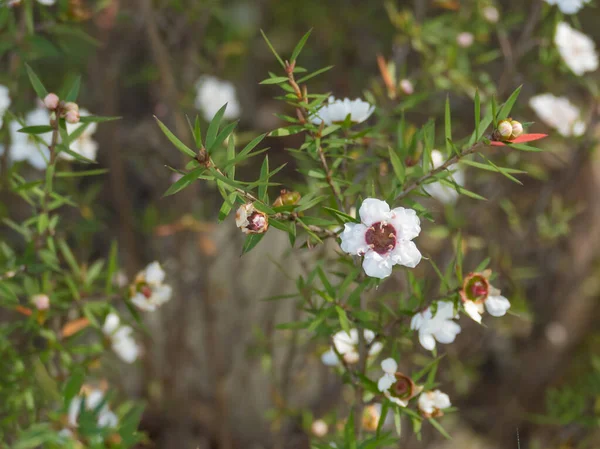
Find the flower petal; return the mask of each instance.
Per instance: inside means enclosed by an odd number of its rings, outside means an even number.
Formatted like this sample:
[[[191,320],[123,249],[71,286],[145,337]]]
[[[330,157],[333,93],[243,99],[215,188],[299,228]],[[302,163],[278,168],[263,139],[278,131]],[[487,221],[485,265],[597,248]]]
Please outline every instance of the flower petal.
[[[421,332],[419,332],[419,340],[424,349],[430,350],[430,351],[434,349],[436,345],[433,335],[427,333]]]
[[[361,255],[365,253],[370,249],[365,239],[365,235],[367,228],[364,224],[350,223],[346,223],[344,226],[344,230],[341,235],[341,242],[340,247],[345,252],[352,255]]]
[[[511,305],[508,299],[502,296],[489,296],[485,302],[485,308],[489,314],[495,317],[499,317],[504,316]]]
[[[359,215],[362,223],[368,227],[375,223],[383,221],[390,221],[390,208],[387,202],[373,198],[368,198],[363,201],[359,210]]]
[[[416,211],[412,209],[408,209],[401,207],[392,209],[391,214],[391,223],[399,234],[397,237],[402,240],[411,240],[418,236],[421,231],[420,220],[416,213]]]
[[[457,334],[460,333],[461,329],[459,324],[453,321],[447,321],[444,322],[443,326],[437,331],[433,335],[437,341],[443,344],[447,344],[452,343],[455,339]]]
[[[339,365],[339,359],[337,355],[333,349],[330,349],[321,355],[321,362],[327,366],[335,366]]]
[[[395,377],[385,374],[378,380],[378,390],[381,392],[387,391],[393,385],[395,381]]]
[[[392,375],[397,372],[398,368],[397,362],[392,358],[387,358],[381,362],[381,367],[384,372],[388,374],[392,374]]]
[[[410,241],[398,241],[395,248],[392,252],[392,259],[395,264],[399,264],[411,268],[413,268],[417,266],[421,260],[422,256],[420,252],[414,242]]]
[[[466,301],[464,304],[464,309],[467,314],[468,315],[475,321],[479,323],[481,323],[482,319],[481,312],[482,314],[482,309],[480,304],[477,304],[472,301]]]
[[[383,279],[389,276],[392,272],[393,262],[390,257],[385,257],[373,251],[368,251],[365,255],[362,266],[365,272],[368,276]]]

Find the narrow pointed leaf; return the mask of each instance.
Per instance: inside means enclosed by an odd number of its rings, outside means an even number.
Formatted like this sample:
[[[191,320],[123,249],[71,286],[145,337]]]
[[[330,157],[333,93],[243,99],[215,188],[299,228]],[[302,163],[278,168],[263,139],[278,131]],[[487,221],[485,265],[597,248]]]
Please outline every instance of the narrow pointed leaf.
[[[294,63],[302,50],[308,38],[312,32],[312,27],[300,40],[294,49],[291,56],[291,61]]]
[[[48,92],[39,78],[35,73],[31,67],[26,63],[25,64],[26,68],[29,79],[33,88],[40,99],[42,100],[47,96]]]
[[[221,122],[228,104],[226,103],[219,109],[211,121],[207,129],[205,145],[207,149],[212,148],[217,136]]]
[[[171,132],[155,115],[155,119],[162,131],[175,147],[183,153],[193,158],[196,158],[196,153],[188,147]]]

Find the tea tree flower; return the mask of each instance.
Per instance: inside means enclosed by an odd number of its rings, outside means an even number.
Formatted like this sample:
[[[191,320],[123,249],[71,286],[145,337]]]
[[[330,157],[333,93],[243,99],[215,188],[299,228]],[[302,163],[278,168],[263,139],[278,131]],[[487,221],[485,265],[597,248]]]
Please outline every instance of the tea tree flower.
[[[468,32],[462,32],[457,35],[457,36],[456,40],[459,46],[463,48],[467,48],[473,45],[474,41],[474,36],[472,33]]]
[[[246,203],[238,208],[236,215],[236,226],[242,230],[246,234],[258,234],[266,232],[269,226],[268,219],[268,215],[256,209],[252,203]]]
[[[89,123],[85,129],[70,145],[71,150],[90,160],[96,160],[98,144],[92,137],[97,129],[97,123]],[[79,123],[73,124],[68,122],[66,126],[68,134],[71,134],[85,124]],[[62,151],[59,155],[62,159],[69,160],[74,160],[75,158],[71,155]],[[79,112],[80,116],[90,116],[89,112],[82,108]]]
[[[45,97],[43,101],[45,107],[50,110],[56,110],[59,105],[60,100],[58,96],[54,93],[50,93],[45,96]]]
[[[125,325],[121,325],[119,316],[114,313],[110,313],[106,318],[103,327],[103,332],[110,341],[113,350],[125,363],[133,363],[138,357],[140,351],[138,346],[132,336],[133,330],[130,326]]]
[[[453,187],[437,182],[426,184],[423,188],[432,197],[445,204],[453,204],[457,201],[459,194]],[[457,164],[453,164],[447,168],[453,172],[447,179],[455,182],[458,186],[464,186],[465,180],[464,170]],[[432,150],[431,155],[431,161],[434,169],[439,167],[444,164],[445,160],[441,152],[437,150]]]
[[[565,97],[557,97],[549,93],[533,96],[529,101],[530,106],[546,125],[556,129],[562,135],[566,137],[577,136],[582,136],[586,129],[586,124],[580,119],[581,115],[580,110]]]
[[[443,416],[443,410],[452,406],[448,395],[436,389],[436,390],[425,392],[420,395],[418,401],[418,407],[420,412],[425,418],[438,417]]]
[[[547,4],[553,5],[557,5],[561,12],[565,14],[575,14],[579,12],[590,0],[545,0]]]
[[[201,77],[196,83],[196,92],[195,107],[199,110],[203,112],[205,120],[210,121],[222,106],[228,104],[223,117],[230,120],[238,118],[241,112],[241,108],[237,98],[235,87],[230,81],[223,81],[213,76],[206,75]]]
[[[79,415],[85,403],[85,410],[94,410],[104,401],[104,393],[98,389],[91,389],[83,394],[74,398],[69,405],[68,412],[68,422],[70,426],[74,428],[78,426]],[[112,412],[107,404],[104,404],[98,412],[97,419],[98,426],[103,428],[105,427],[112,428],[118,426],[118,418],[115,413]]]
[[[47,295],[43,294],[37,294],[32,296],[31,300],[34,304],[37,310],[48,310],[50,306],[50,299]]]
[[[457,316],[454,310],[454,305],[448,301],[441,301],[437,303],[437,312],[433,315],[431,306],[423,311],[413,316],[410,326],[412,330],[417,330],[419,334],[419,340],[422,346],[428,350],[433,350],[436,345],[436,340],[441,343],[446,344],[452,343],[461,330],[460,325],[452,320]]]
[[[42,144],[31,135],[25,133],[17,132],[23,127],[18,121],[14,120],[9,123],[9,132],[11,141],[9,154],[11,161],[27,161],[35,168],[39,170],[45,169],[49,156],[48,144],[50,144],[52,133],[50,132],[36,135],[38,139],[41,139]],[[28,113],[25,117],[25,126],[49,125],[50,121],[50,116],[48,111],[44,108],[38,108]],[[5,148],[0,145],[0,154],[4,153]]]
[[[345,363],[350,364],[354,364],[358,362],[360,357],[359,352],[359,337],[358,330],[354,328],[350,330],[349,334],[344,331],[340,331],[335,334],[333,338],[333,342],[335,350],[333,348],[323,354],[321,358],[324,364],[330,366],[336,366],[340,362],[336,351],[342,356]],[[383,344],[379,342],[374,342],[375,334],[372,330],[365,329],[363,334],[366,345],[371,345],[367,354],[372,357],[376,355],[383,349]]]
[[[11,99],[9,94],[9,90],[5,85],[0,85],[0,129],[3,125],[3,118],[6,111],[10,107],[11,103]]]
[[[402,92],[407,95],[410,95],[414,93],[414,87],[411,81],[407,79],[402,79],[399,84],[399,86]]]
[[[346,223],[341,236],[341,249],[348,254],[364,256],[362,267],[368,276],[384,279],[391,274],[393,266],[397,264],[413,268],[421,261],[421,254],[412,240],[419,235],[421,229],[419,218],[414,210],[400,207],[391,210],[388,204],[384,201],[372,198],[366,198],[359,209],[360,223]]]
[[[406,407],[410,399],[418,394],[422,388],[416,386],[410,378],[401,373],[397,372],[398,366],[395,360],[391,358],[389,358],[382,361],[381,364],[384,374],[378,381],[378,389],[392,402],[402,407]]]
[[[172,290],[171,286],[164,284],[165,273],[160,264],[155,261],[147,266],[144,270],[138,273],[131,288],[131,300],[133,304],[141,310],[146,311],[154,311],[163,304],[171,300]]]
[[[588,36],[573,28],[565,22],[560,22],[557,26],[554,38],[555,44],[564,62],[576,75],[581,76],[586,72],[592,72],[598,69],[599,63],[598,55],[596,51],[594,41]]]
[[[504,316],[510,307],[510,303],[506,297],[500,295],[501,292],[489,284],[490,269],[482,273],[472,273],[465,277],[460,295],[462,300],[465,311],[476,322],[481,323],[484,307],[490,315],[497,317]]]
[[[311,431],[315,436],[319,437],[323,437],[328,433],[329,427],[326,422],[320,419],[314,421],[313,422],[311,426]]]
[[[497,23],[499,19],[500,15],[498,10],[496,7],[492,6],[487,6],[482,9],[482,14],[485,20],[489,22],[490,23]]]
[[[329,125],[343,123],[349,115],[350,121],[354,124],[358,124],[363,122],[369,118],[376,108],[361,99],[351,100],[347,98],[343,99],[336,99],[332,96],[330,96],[327,104],[321,107],[311,118],[312,123],[319,125],[322,123]]]

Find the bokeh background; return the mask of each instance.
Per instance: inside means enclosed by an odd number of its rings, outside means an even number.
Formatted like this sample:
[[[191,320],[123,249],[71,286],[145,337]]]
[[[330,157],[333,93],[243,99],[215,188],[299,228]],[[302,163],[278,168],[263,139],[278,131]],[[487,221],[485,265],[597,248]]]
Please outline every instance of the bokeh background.
[[[581,82],[559,67],[557,56],[550,51],[554,10],[541,0],[493,2],[501,16],[497,24],[484,21],[479,11],[493,3],[472,1],[286,0],[107,0],[102,2],[70,1],[69,16],[92,38],[40,29],[36,39],[27,43],[34,69],[55,89],[78,72],[83,76],[80,104],[97,115],[122,116],[119,121],[102,124],[96,134],[99,165],[110,170],[105,177],[84,179],[72,193],[83,206],[68,212],[80,259],[104,256],[114,238],[118,240],[123,271],[130,277],[151,260],[162,260],[175,291],[174,298],[157,313],[147,315],[143,362],[131,368],[117,363],[104,376],[121,389],[122,395],[141,399],[147,404],[142,423],[154,448],[309,448],[308,411],[315,417],[332,417],[349,395],[336,374],[322,364],[319,356],[328,343],[301,332],[275,329],[278,323],[299,319],[302,313],[293,302],[263,300],[294,290],[294,277],[335,247],[290,252],[286,235],[273,230],[252,253],[240,258],[243,237],[231,221],[216,225],[220,199],[215,188],[197,183],[174,197],[162,198],[173,178],[166,166],[182,167],[182,159],[156,127],[154,114],[184,140],[190,140],[185,114],[194,116],[195,82],[206,73],[234,82],[241,105],[240,141],[282,125],[274,113],[291,113],[274,87],[257,84],[278,66],[259,33],[262,28],[281,54],[289,54],[307,29],[314,28],[299,62],[311,71],[330,64],[335,67],[311,82],[311,90],[356,98],[368,90],[382,98],[383,87],[376,60],[378,54],[395,63],[399,74],[413,81],[414,94],[401,98],[410,121],[419,127],[430,118],[442,117],[445,97],[450,92],[455,136],[467,135],[472,129],[472,97],[475,87],[503,98],[522,83],[524,88],[514,114],[523,121],[537,120],[526,99],[546,91],[569,95],[585,112],[589,130],[580,140],[552,136],[539,144],[547,153],[516,155],[509,161],[530,171],[519,186],[500,176],[490,177],[468,170],[467,187],[489,199],[484,205],[465,197],[453,208],[430,201],[436,223],[427,223],[418,244],[441,266],[455,254],[450,237],[461,228],[468,262],[472,268],[488,254],[516,313],[482,328],[462,320],[463,331],[440,366],[439,379],[459,410],[442,421],[455,440],[447,441],[432,428],[424,429],[422,441],[417,441],[406,422],[401,448],[515,449],[517,427],[523,449],[600,448],[600,202],[600,162],[597,157],[598,105],[591,92],[600,79],[597,71]],[[291,187],[302,180],[284,148],[299,146],[302,138],[268,138],[269,156],[276,163],[290,162],[278,179]],[[600,37],[600,10],[592,4],[576,20],[597,43]],[[476,42],[467,50],[457,47],[456,35],[464,31],[472,32]],[[12,99],[18,112],[30,110],[34,95]],[[254,175],[259,167],[241,166],[241,177]],[[1,71],[8,75],[12,61],[4,54]],[[5,214],[20,215],[5,196]],[[533,131],[550,132],[543,124],[533,124]]]

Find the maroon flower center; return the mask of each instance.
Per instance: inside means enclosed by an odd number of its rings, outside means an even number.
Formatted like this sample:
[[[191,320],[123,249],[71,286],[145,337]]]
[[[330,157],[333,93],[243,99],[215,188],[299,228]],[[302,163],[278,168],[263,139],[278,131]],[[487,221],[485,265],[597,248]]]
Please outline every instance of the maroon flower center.
[[[249,223],[247,227],[250,231],[254,231],[255,232],[260,231],[264,229],[266,225],[266,219],[263,213],[257,212],[253,212],[248,218]]]
[[[487,297],[488,293],[488,288],[487,284],[483,282],[478,280],[473,283],[471,287],[471,291],[473,298]]]
[[[402,398],[408,394],[410,394],[410,386],[408,382],[404,379],[399,379],[393,386],[393,392],[394,396],[401,398]]]
[[[143,285],[140,290],[143,295],[147,298],[149,298],[152,296],[152,292],[151,288],[147,285]]]
[[[365,237],[366,242],[372,250],[382,255],[385,254],[394,249],[396,242],[396,230],[392,225],[381,222],[373,224],[366,232]]]

